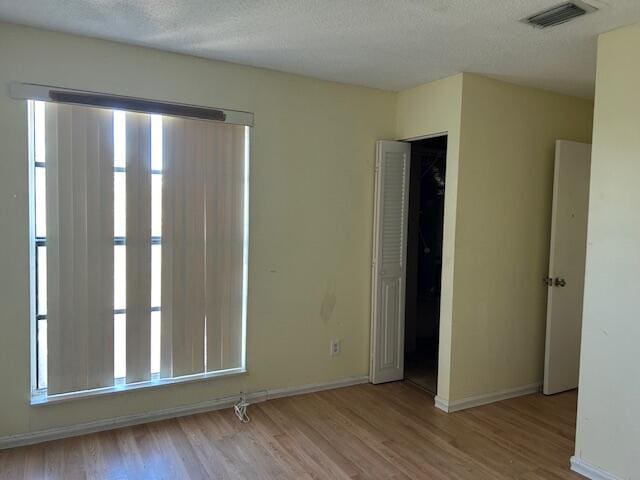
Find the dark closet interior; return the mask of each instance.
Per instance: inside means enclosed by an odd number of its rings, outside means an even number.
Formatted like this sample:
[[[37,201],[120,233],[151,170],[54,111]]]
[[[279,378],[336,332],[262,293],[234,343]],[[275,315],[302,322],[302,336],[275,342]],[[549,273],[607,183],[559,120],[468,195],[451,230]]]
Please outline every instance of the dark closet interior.
[[[440,312],[444,205],[447,136],[441,136],[411,142],[411,161],[408,220],[407,251],[406,303],[405,314],[405,379],[435,394],[437,393],[437,371]]]

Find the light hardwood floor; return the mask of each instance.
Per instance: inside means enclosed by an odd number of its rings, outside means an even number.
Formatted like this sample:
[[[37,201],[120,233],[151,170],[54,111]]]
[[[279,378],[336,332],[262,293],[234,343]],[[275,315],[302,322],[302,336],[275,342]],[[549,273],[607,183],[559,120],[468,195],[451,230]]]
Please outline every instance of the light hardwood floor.
[[[240,424],[229,409],[24,447],[0,451],[0,478],[129,479],[163,478],[172,479],[290,479],[459,479],[488,480],[579,479],[567,468],[574,444],[576,393],[571,392],[549,397],[535,394],[448,415],[434,408],[432,396],[409,384],[393,383],[378,386],[364,385],[269,401],[249,407],[250,423]]]

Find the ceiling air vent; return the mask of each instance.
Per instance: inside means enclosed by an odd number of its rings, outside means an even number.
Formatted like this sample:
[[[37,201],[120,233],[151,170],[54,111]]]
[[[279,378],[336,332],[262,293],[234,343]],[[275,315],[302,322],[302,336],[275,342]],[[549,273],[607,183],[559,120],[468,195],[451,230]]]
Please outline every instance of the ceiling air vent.
[[[522,21],[536,28],[546,28],[565,23],[573,19],[586,14],[591,13],[598,9],[581,1],[574,0],[574,1],[565,3],[535,14],[523,19]]]

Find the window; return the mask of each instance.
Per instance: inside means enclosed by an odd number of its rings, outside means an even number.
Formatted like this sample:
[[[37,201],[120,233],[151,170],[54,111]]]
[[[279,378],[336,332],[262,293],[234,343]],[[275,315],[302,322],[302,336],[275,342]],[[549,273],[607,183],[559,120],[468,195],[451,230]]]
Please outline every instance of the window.
[[[31,181],[34,318],[34,402],[241,372],[245,369],[245,319],[246,315],[249,127],[206,120],[32,100],[28,101]]]

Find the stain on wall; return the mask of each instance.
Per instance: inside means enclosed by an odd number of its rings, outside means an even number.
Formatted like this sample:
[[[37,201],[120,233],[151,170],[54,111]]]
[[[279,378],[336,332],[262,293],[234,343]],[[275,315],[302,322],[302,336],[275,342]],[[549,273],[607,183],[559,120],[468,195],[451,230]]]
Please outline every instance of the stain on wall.
[[[320,310],[320,316],[325,324],[331,319],[331,318],[335,309],[337,299],[336,296],[336,289],[335,280],[330,283],[330,284],[325,293],[322,300]]]

